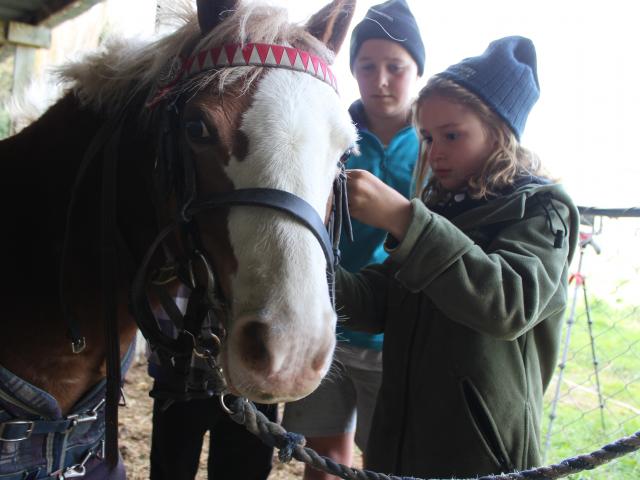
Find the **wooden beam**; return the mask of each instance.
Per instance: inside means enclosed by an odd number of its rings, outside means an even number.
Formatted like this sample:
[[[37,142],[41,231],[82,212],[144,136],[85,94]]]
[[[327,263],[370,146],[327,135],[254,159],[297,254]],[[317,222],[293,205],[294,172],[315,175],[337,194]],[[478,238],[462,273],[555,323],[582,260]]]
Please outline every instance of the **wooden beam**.
[[[105,0],[49,0],[44,7],[43,7],[32,16],[30,23],[41,24],[50,27],[54,27],[67,20],[75,17],[85,12],[95,5]]]
[[[6,42],[38,48],[49,48],[51,43],[51,31],[49,28],[42,26],[35,26],[24,23],[12,21],[8,23],[8,27],[6,30]]]

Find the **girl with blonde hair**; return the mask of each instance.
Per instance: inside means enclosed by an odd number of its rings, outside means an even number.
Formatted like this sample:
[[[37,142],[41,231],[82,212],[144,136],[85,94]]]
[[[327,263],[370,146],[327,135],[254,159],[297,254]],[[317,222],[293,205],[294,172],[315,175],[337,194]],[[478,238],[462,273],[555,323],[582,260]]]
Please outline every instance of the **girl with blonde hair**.
[[[482,55],[466,59],[432,78],[421,92],[413,111],[422,146],[417,172],[417,197],[410,201],[363,170],[348,171],[351,214],[362,222],[388,231],[385,247],[390,256],[384,263],[367,267],[355,274],[340,269],[337,280],[338,304],[349,328],[384,333],[383,376],[368,443],[366,468],[398,475],[434,478],[472,477],[530,468],[540,462],[539,438],[543,396],[555,368],[567,295],[567,271],[576,247],[579,222],[577,209],[562,187],[544,174],[536,158],[519,144],[528,114],[540,94],[534,44],[524,37],[508,37],[493,41]]]

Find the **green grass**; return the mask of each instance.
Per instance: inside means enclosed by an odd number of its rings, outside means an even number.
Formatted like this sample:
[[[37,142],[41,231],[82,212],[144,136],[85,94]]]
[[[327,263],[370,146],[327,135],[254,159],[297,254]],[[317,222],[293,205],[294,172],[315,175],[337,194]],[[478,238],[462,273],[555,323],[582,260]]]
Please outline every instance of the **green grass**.
[[[9,134],[10,122],[8,113],[2,108],[0,108],[0,139],[6,138]]]
[[[8,113],[3,105],[11,91],[13,82],[14,58],[15,46],[3,45],[0,41],[0,139],[7,137],[9,133],[10,122]]]
[[[571,333],[570,346],[560,391],[560,395],[552,430],[550,446],[546,458],[546,464],[555,463],[566,458],[593,451],[624,436],[640,431],[640,306],[630,306],[614,300],[612,304],[600,299],[590,299],[594,341],[598,361],[600,386],[604,400],[604,409],[600,410],[587,318],[580,296]],[[592,479],[633,480],[640,479],[640,451],[589,472],[585,472],[566,477],[575,480]],[[549,427],[549,416],[555,392],[557,376],[547,391],[541,441],[544,447]]]

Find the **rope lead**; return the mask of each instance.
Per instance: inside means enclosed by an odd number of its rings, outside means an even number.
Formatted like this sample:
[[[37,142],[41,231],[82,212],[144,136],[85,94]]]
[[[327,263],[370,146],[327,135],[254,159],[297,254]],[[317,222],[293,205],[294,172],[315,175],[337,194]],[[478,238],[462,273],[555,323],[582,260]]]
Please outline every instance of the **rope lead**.
[[[291,432],[287,432],[284,437],[284,445],[277,447],[279,448],[278,457],[280,462],[285,463],[290,462],[293,456],[294,450],[298,445],[303,446],[306,441],[303,435]]]
[[[299,434],[288,432],[278,424],[269,421],[256,407],[253,403],[243,398],[237,398],[233,403],[231,418],[237,423],[242,425],[268,445],[277,447],[279,451],[278,457],[281,462],[288,462],[293,458],[320,470],[347,480],[422,480],[414,477],[401,477],[351,468],[335,462],[329,458],[318,455],[315,451],[305,446],[305,437]],[[593,469],[609,462],[614,459],[640,450],[640,430],[630,436],[621,438],[593,452],[566,459],[556,464],[522,471],[460,480],[553,480],[583,471]]]

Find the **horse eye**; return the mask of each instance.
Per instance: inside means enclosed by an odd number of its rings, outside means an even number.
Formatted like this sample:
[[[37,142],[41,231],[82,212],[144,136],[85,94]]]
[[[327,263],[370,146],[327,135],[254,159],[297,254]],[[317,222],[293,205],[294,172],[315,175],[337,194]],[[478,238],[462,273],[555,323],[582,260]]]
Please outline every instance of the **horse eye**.
[[[186,124],[186,129],[187,133],[192,139],[197,140],[208,140],[211,136],[211,135],[205,124],[202,120],[196,120],[192,121],[188,121]]]

